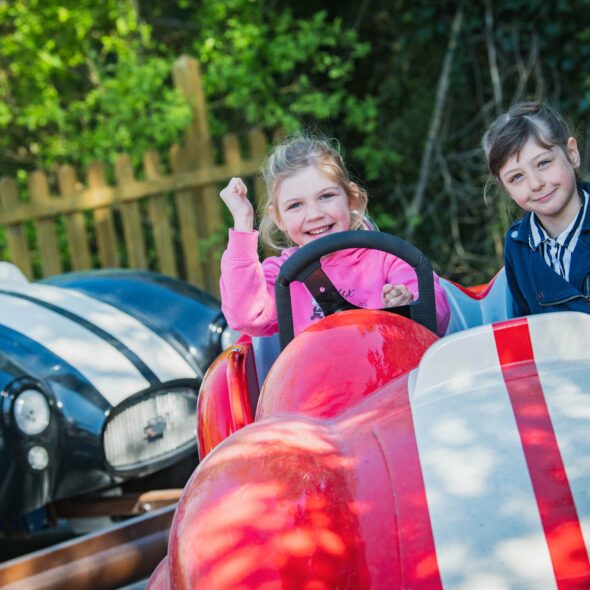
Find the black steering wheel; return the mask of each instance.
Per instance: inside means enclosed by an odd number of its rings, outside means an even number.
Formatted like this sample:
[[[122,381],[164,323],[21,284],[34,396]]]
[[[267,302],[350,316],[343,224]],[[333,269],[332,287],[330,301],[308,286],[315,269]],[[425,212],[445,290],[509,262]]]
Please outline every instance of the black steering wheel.
[[[385,233],[369,231],[345,231],[319,238],[298,249],[282,266],[275,283],[275,294],[280,345],[282,351],[294,337],[294,329],[291,303],[290,284],[294,281],[304,282],[317,300],[323,298],[325,305],[321,306],[326,315],[346,309],[360,309],[344,299],[322,270],[320,261],[321,257],[336,251],[353,248],[364,248],[378,250],[394,255],[409,264],[416,271],[419,293],[419,299],[406,306],[387,308],[388,311],[409,317],[435,333],[437,329],[433,274],[430,262],[419,249],[402,239]]]

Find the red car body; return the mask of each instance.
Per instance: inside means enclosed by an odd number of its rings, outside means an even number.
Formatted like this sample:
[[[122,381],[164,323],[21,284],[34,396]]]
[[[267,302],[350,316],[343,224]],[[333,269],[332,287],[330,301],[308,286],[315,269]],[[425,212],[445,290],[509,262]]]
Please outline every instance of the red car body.
[[[204,380],[199,403],[199,450],[203,460],[185,487],[171,528],[168,555],[152,577],[147,589],[284,590],[378,590],[590,588],[590,316],[583,314],[565,313],[510,319],[464,329],[440,339],[417,322],[383,311],[355,310],[333,314],[299,334],[281,353],[265,379],[259,401],[255,362],[250,342],[231,346],[210,368]],[[484,300],[489,290],[475,296],[455,287],[457,297],[471,299],[462,308]]]

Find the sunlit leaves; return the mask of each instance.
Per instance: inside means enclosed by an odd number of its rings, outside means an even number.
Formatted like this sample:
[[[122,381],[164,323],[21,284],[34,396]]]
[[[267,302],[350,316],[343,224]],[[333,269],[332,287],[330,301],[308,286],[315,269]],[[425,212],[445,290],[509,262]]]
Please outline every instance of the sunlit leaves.
[[[207,3],[205,10],[199,13],[202,26],[202,35],[195,43],[195,50],[204,66],[204,76],[208,94],[212,100],[211,112],[216,131],[221,132],[247,124],[260,124],[270,129],[279,125],[288,131],[293,131],[303,123],[346,117],[346,108],[350,106],[350,91],[345,90],[354,75],[356,64],[369,50],[369,44],[360,42],[356,33],[345,28],[340,19],[328,19],[327,12],[319,10],[307,18],[296,18],[287,6],[270,11],[264,10],[261,2],[246,0],[236,0],[221,7],[218,2]],[[349,120],[352,125],[360,118],[365,122],[375,114],[369,108],[364,114]],[[355,106],[364,110],[364,102],[360,99]],[[239,116],[244,116],[244,124],[239,123]]]
[[[152,48],[149,27],[139,21],[132,1],[106,0],[100,3],[82,0],[74,4],[39,0],[0,2],[0,97],[3,101],[0,111],[0,149],[3,172],[15,174],[15,167],[48,167],[65,161],[81,164],[95,157],[108,160],[118,151],[129,150],[136,162],[141,158],[141,149],[165,147],[177,139],[190,120],[189,106],[170,86],[171,57],[159,56]]]

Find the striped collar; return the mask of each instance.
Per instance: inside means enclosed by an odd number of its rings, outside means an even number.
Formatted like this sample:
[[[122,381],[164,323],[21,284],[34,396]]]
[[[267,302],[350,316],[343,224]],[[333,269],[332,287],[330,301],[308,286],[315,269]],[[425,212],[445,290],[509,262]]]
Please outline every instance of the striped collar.
[[[539,246],[545,242],[552,244],[557,244],[573,252],[582,228],[583,222],[586,216],[589,198],[587,192],[583,189],[580,190],[583,200],[583,204],[578,213],[566,229],[561,232],[556,238],[551,238],[543,227],[537,216],[533,212],[530,216],[529,223],[529,229],[530,229],[528,242],[531,249],[536,250]]]

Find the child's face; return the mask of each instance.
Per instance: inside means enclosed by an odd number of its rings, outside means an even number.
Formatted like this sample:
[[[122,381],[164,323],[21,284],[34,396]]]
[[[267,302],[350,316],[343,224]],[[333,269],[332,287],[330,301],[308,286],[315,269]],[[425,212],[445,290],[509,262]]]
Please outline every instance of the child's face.
[[[499,175],[503,185],[509,195],[523,210],[534,212],[550,235],[555,237],[565,230],[580,208],[580,200],[577,192],[575,172],[579,165],[580,157],[575,139],[570,137],[565,151],[557,145],[548,149],[540,145],[530,137],[520,152],[514,155],[499,169]]]
[[[315,166],[309,166],[284,179],[279,186],[276,201],[276,207],[271,207],[269,211],[279,228],[287,233],[293,242],[300,246],[310,242],[319,237],[333,233],[350,230],[351,224],[351,210],[348,196],[344,188]],[[351,190],[355,188],[351,182]]]

